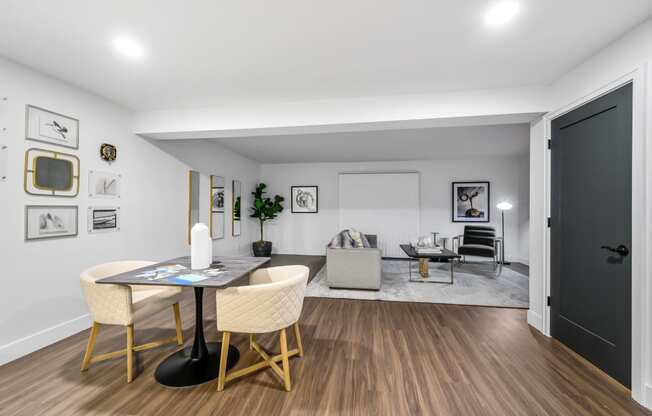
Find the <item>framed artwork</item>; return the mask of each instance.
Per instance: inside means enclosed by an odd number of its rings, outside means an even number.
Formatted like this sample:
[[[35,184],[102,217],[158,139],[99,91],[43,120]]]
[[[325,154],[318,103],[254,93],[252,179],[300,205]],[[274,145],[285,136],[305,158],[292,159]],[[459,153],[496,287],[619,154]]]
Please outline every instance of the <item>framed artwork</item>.
[[[110,232],[119,231],[120,229],[120,207],[88,207],[88,233]]]
[[[42,149],[30,148],[25,152],[24,186],[25,192],[31,195],[66,197],[74,197],[78,195],[80,183],[80,165],[79,158],[74,155]]]
[[[26,105],[26,139],[42,142],[75,149],[79,148],[79,121],[73,118],[31,105]]]
[[[61,205],[57,206],[39,205],[27,205],[25,208],[25,241],[67,237],[75,237],[78,233],[78,207]]]
[[[95,198],[105,198],[109,199],[114,198],[120,198],[121,179],[121,175],[113,173],[89,170],[89,196]]]
[[[106,143],[102,143],[100,147],[100,155],[101,159],[107,162],[112,162],[116,160],[117,156],[117,149],[114,145]]]
[[[452,210],[452,222],[490,222],[490,182],[477,182],[452,182],[452,199],[453,203]]]
[[[223,177],[214,175],[210,175],[210,210],[209,227],[212,239],[220,239],[225,237],[225,182]]]
[[[318,213],[318,186],[291,186],[291,213]]]
[[[241,236],[241,198],[242,186],[240,180],[233,180],[232,183],[232,236]]]

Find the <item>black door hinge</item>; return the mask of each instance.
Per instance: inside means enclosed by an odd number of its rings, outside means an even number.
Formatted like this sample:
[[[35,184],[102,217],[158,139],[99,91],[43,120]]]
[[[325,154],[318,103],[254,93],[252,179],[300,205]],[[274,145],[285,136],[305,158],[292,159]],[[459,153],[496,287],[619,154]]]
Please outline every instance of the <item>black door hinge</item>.
[[[552,141],[551,139],[548,139],[547,143],[548,149],[551,149]]]
[[[547,298],[547,306],[551,306],[551,298],[549,295]]]
[[[547,220],[547,227],[550,228],[551,226],[551,217],[548,217]]]

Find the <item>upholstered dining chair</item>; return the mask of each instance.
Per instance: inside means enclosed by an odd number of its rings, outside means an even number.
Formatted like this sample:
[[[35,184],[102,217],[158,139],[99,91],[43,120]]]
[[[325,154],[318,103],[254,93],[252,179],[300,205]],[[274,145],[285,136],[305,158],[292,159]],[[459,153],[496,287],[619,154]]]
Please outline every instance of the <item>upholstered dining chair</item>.
[[[285,390],[290,392],[291,384],[289,358],[296,355],[303,356],[303,350],[298,322],[302,310],[304,295],[309,275],[309,267],[298,266],[282,266],[258,270],[250,275],[250,285],[216,290],[217,330],[223,332],[217,390],[222,391],[226,382],[268,367],[282,380]],[[245,368],[226,373],[230,335],[234,333],[250,333],[250,348],[258,353],[263,360]],[[279,331],[280,354],[271,356],[256,342],[255,334],[275,332]],[[286,330],[293,326],[297,347],[288,351]],[[282,362],[282,368],[278,366],[277,362]]]
[[[93,322],[81,368],[82,372],[86,371],[90,364],[125,355],[127,359],[127,382],[129,383],[134,379],[133,366],[133,353],[175,342],[179,345],[183,345],[183,339],[181,321],[179,309],[179,300],[183,289],[175,287],[130,286],[107,284],[97,284],[96,281],[103,278],[149,266],[156,263],[144,261],[120,261],[97,265],[82,272],[80,279],[82,288]],[[175,321],[176,336],[171,338],[156,341],[141,345],[134,345],[134,321],[151,315],[168,307],[172,307]],[[118,325],[125,326],[127,331],[126,348],[118,351],[93,356],[94,344],[99,331],[100,325]]]

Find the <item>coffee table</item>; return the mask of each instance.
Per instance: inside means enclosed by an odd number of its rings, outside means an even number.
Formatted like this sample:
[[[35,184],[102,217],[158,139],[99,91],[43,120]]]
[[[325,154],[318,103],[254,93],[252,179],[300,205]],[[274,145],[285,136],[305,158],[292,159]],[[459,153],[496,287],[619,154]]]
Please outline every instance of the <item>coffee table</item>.
[[[399,245],[400,247],[410,259],[409,268],[409,281],[414,282],[437,283],[454,284],[454,260],[462,257],[449,249],[442,248],[440,253],[435,253],[421,254],[417,252],[415,248],[408,244]],[[430,279],[428,267],[430,259],[448,260],[450,267],[450,281],[443,281]],[[419,263],[419,274],[421,278],[412,278],[412,261],[416,259]]]

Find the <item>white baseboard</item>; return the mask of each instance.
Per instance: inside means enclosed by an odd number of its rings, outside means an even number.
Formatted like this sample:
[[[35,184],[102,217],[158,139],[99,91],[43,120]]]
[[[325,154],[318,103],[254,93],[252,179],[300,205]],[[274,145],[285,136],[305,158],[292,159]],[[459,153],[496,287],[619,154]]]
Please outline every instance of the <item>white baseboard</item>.
[[[652,384],[647,384],[645,385],[644,398],[644,402],[640,403],[640,404],[644,406],[648,409],[652,410]]]
[[[91,326],[90,316],[87,314],[40,331],[4,345],[0,346],[0,365],[2,365],[68,337],[86,329]]]
[[[531,310],[528,310],[527,315],[527,322],[528,324],[536,329],[540,332],[545,335],[545,333],[543,329],[544,325],[543,324],[543,317],[539,314],[536,313]]]

